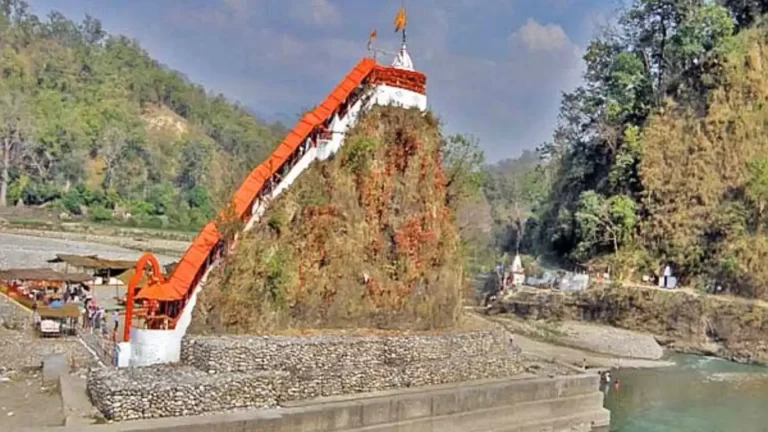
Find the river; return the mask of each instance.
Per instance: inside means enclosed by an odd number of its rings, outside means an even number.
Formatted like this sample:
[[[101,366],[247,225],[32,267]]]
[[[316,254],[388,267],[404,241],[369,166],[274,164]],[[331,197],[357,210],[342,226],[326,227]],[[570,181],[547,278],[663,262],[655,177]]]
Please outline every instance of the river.
[[[768,368],[737,364],[714,358],[679,355],[671,355],[669,359],[677,362],[677,366],[657,369],[615,371],[612,379],[619,379],[618,392],[613,384],[606,391],[605,405],[611,412],[611,432],[768,432]]]
[[[55,257],[57,253],[69,254],[96,255],[103,258],[132,260],[140,257],[143,253],[114,246],[94,243],[26,236],[12,234],[0,233],[0,269],[17,268],[49,267],[46,261]],[[164,265],[178,260],[171,257],[158,255],[158,260]]]

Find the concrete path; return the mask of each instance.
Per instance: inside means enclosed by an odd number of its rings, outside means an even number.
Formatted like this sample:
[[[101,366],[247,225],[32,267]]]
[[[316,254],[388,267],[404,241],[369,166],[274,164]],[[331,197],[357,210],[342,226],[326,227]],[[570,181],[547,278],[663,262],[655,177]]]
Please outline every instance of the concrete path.
[[[62,408],[65,419],[64,426],[84,426],[96,423],[97,413],[87,396],[86,389],[86,380],[79,377],[67,374],[60,377],[60,390],[62,402]]]

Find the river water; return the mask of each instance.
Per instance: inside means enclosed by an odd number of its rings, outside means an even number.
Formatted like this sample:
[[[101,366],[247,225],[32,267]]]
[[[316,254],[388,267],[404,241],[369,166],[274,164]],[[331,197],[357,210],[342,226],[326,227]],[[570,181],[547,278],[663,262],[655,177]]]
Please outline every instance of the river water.
[[[672,355],[669,359],[677,362],[677,366],[659,369],[629,370],[614,372],[613,379],[619,379],[618,391],[614,384],[606,388],[605,406],[611,411],[611,432],[768,432],[768,368],[737,364],[714,358],[679,355]]]

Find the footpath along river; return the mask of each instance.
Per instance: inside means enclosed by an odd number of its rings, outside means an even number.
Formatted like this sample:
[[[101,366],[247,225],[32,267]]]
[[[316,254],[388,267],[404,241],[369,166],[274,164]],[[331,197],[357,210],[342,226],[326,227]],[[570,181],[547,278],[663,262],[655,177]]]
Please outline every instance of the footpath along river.
[[[668,359],[676,362],[677,366],[654,369],[625,370],[614,372],[613,379],[619,379],[618,392],[613,384],[606,388],[605,406],[611,411],[611,432],[768,432],[768,368],[738,364],[715,358],[680,355],[670,355]]]

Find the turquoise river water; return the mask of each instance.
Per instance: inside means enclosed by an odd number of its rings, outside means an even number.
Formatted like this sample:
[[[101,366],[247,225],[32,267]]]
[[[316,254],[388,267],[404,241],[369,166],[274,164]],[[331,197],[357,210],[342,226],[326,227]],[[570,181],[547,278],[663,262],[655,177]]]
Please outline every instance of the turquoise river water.
[[[677,363],[676,367],[640,370],[624,370],[613,373],[613,379],[619,379],[618,390],[613,383],[605,388],[605,405],[611,412],[611,432],[768,432],[768,368],[736,364],[715,358],[675,355],[669,358]]]

